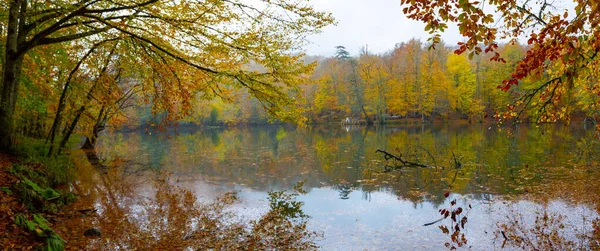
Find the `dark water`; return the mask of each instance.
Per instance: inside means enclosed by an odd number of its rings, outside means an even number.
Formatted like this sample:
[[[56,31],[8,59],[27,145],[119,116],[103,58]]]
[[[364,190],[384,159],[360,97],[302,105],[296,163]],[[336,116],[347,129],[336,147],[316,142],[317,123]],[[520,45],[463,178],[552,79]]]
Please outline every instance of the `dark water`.
[[[533,227],[536,216],[545,211],[564,217],[560,236],[586,246],[580,236],[592,230],[591,219],[595,218],[600,176],[597,166],[600,148],[593,131],[580,124],[569,127],[552,125],[500,128],[488,125],[447,125],[400,127],[313,127],[296,129],[276,126],[245,128],[209,129],[165,134],[131,133],[110,133],[101,137],[97,153],[104,162],[117,161],[148,169],[159,169],[171,172],[180,184],[196,193],[199,199],[208,201],[228,191],[239,191],[242,201],[231,209],[247,219],[255,218],[267,210],[267,191],[289,189],[302,180],[307,194],[300,197],[305,203],[304,212],[311,216],[310,228],[323,232],[324,238],[319,241],[324,250],[445,250],[444,244],[452,239],[440,230],[439,224],[451,224],[448,219],[430,226],[422,226],[440,218],[439,209],[450,207],[450,201],[456,200],[456,205],[467,209],[468,222],[464,230],[469,246],[476,250],[487,250],[501,247],[503,239],[498,233],[500,225],[518,221],[524,228]],[[384,159],[378,148],[434,168],[406,168],[385,172],[387,166],[398,164]]]

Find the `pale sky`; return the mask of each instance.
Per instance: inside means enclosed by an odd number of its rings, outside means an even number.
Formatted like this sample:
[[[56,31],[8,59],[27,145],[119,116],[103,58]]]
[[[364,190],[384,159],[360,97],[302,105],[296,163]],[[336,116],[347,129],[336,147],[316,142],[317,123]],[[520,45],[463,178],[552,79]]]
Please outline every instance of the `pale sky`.
[[[337,26],[327,26],[322,33],[308,38],[311,43],[305,47],[308,55],[332,56],[335,51],[335,46],[342,45],[353,55],[357,55],[361,47],[368,45],[369,51],[377,54],[386,52],[392,49],[396,43],[406,42],[413,38],[419,38],[424,43],[431,35],[424,31],[425,24],[416,21],[407,19],[402,12],[402,7],[399,0],[313,0],[309,2],[318,10],[332,13],[338,22]],[[459,34],[457,26],[450,23],[446,32],[442,34],[442,38],[447,45],[456,45],[457,42],[467,40]],[[572,0],[555,0],[550,1],[554,7],[547,10],[560,13],[568,9],[571,17],[575,16],[574,10],[575,4]]]
[[[311,4],[318,10],[331,12],[338,22],[337,26],[327,26],[322,33],[308,38],[312,43],[305,47],[308,55],[332,56],[335,51],[334,46],[343,45],[353,55],[357,55],[361,47],[368,45],[369,50],[374,53],[383,53],[392,49],[396,43],[405,42],[414,37],[421,39],[424,43],[431,35],[424,31],[424,24],[406,18],[402,12],[399,0],[312,0]],[[452,45],[463,40],[455,26],[450,25],[449,29],[442,35],[442,39],[448,44]]]

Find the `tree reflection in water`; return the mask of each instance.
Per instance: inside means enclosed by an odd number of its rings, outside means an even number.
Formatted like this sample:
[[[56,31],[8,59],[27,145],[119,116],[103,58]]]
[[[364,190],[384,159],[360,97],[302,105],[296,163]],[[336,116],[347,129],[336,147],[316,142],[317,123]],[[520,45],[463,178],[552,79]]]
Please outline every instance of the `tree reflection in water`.
[[[375,127],[356,127],[350,128],[312,127],[300,129],[276,127],[238,128],[199,130],[172,135],[169,140],[160,140],[157,136],[138,133],[117,133],[104,135],[99,143],[98,154],[111,162],[140,163],[171,173],[192,189],[200,180],[211,185],[207,189],[196,189],[196,195],[217,189],[221,191],[244,189],[263,195],[270,190],[291,189],[297,181],[304,180],[309,193],[303,197],[314,218],[310,221],[322,225],[326,236],[340,236],[337,231],[358,236],[354,242],[325,241],[327,247],[368,247],[377,236],[391,236],[383,243],[374,244],[384,248],[410,243],[418,247],[443,247],[444,240],[437,246],[421,239],[426,238],[444,238],[439,229],[422,227],[424,223],[436,220],[440,209],[446,207],[449,202],[443,195],[449,191],[458,198],[473,206],[466,230],[466,239],[477,249],[494,245],[491,235],[496,227],[496,222],[509,223],[507,206],[520,205],[517,212],[550,210],[577,219],[582,208],[595,209],[600,195],[600,171],[597,167],[600,146],[593,138],[594,131],[551,125],[523,126],[506,134],[506,129],[481,125],[433,125],[429,126]],[[403,156],[445,168],[410,168],[384,173],[385,162],[375,149],[403,152]],[[357,224],[370,227],[366,230],[351,227]],[[591,219],[599,214],[592,212],[587,225],[591,227]],[[396,225],[408,223],[403,230]],[[536,217],[529,217],[529,223],[533,223]],[[387,198],[398,198],[394,202]]]
[[[99,158],[94,150],[86,150],[84,158],[75,157],[79,171],[78,181],[72,185],[72,189],[79,197],[78,201],[70,206],[64,222],[58,223],[58,232],[68,237],[67,242],[70,248],[92,250],[140,249],[151,250],[180,250],[184,249],[203,250],[211,249],[226,250],[254,249],[259,250],[279,248],[301,250],[313,250],[317,248],[314,241],[319,235],[306,229],[307,216],[301,213],[299,217],[291,217],[276,205],[288,204],[301,205],[294,202],[296,196],[291,196],[286,193],[275,193],[271,199],[278,202],[259,218],[245,222],[238,219],[235,213],[227,209],[238,201],[236,192],[227,193],[211,203],[199,203],[193,193],[178,186],[177,182],[167,172],[147,170],[135,170],[123,160],[115,159],[108,163]],[[83,231],[91,228],[99,230],[102,236],[97,239],[83,238]],[[82,215],[77,212],[91,208],[96,209],[95,213]],[[78,150],[73,155],[81,154]]]

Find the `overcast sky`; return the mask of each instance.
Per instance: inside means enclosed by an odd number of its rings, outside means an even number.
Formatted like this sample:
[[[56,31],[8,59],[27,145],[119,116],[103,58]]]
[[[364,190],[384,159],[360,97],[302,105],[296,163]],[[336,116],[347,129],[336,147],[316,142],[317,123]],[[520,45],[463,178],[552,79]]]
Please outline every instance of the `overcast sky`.
[[[306,46],[307,54],[314,55],[331,56],[335,51],[334,47],[343,44],[352,55],[356,55],[362,46],[368,45],[369,50],[375,53],[383,53],[392,49],[396,43],[405,42],[414,37],[419,38],[424,42],[431,36],[424,29],[424,24],[408,19],[403,15],[399,0],[312,0],[312,5],[318,10],[331,12],[338,22],[337,26],[326,27],[321,34],[309,38],[312,44]],[[456,27],[451,27],[441,36],[446,43],[453,44],[463,40]]]
[[[335,46],[343,44],[352,55],[357,55],[361,47],[368,45],[369,52],[378,53],[383,53],[393,49],[395,43],[406,42],[412,38],[420,38],[424,43],[431,35],[424,31],[425,24],[407,19],[402,12],[402,7],[399,0],[312,0],[311,3],[317,10],[331,12],[338,22],[337,26],[327,26],[322,33],[309,38],[311,43],[305,48],[308,55],[332,56],[335,51]],[[457,26],[449,23],[449,28],[441,37],[447,45],[456,45],[457,42],[465,40],[459,33]],[[549,8],[548,11],[562,13],[565,9],[569,10],[570,17],[575,16],[574,10],[575,4],[572,0],[552,0],[553,7]]]

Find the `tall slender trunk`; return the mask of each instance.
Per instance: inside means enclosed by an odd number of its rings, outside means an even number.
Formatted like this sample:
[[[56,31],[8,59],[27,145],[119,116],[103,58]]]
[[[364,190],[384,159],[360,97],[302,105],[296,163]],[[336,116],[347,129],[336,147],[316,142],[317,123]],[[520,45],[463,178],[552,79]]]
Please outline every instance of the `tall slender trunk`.
[[[0,102],[0,151],[10,151],[14,149],[15,121],[14,115],[18,91],[18,87],[21,73],[23,58],[23,54],[19,52],[18,47],[25,39],[24,29],[25,21],[25,12],[27,4],[26,0],[15,1],[10,1],[9,7],[5,59],[3,67],[2,95]]]
[[[59,152],[60,153],[62,149],[63,148],[67,145],[66,144],[70,138],[80,118],[84,111],[85,111],[86,107],[84,105],[80,107],[80,109],[76,112],[76,116],[75,117],[69,126],[67,127],[66,132],[66,133],[60,143],[58,148]]]
[[[50,131],[49,138],[49,147],[48,156],[50,156],[54,154],[54,144],[55,138],[58,132],[60,124],[62,123],[62,111],[64,110],[67,90],[69,89],[70,80],[70,76],[65,85],[59,99],[59,103],[53,124]]]
[[[86,141],[85,142],[81,148],[84,149],[94,149],[95,147],[95,145],[99,136],[99,133],[105,129],[105,127],[104,125],[96,124],[93,129],[93,133],[91,137],[86,137]]]

